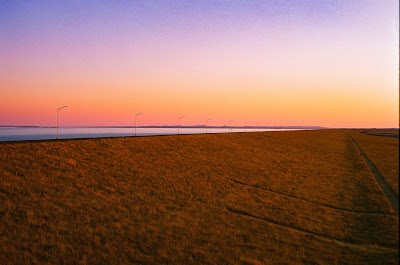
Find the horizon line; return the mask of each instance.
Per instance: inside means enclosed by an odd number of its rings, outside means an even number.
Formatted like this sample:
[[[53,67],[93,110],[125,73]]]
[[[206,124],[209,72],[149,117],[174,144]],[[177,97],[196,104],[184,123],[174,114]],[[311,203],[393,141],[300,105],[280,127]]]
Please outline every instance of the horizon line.
[[[201,124],[197,125],[179,125],[146,125],[136,126],[138,128],[190,128],[250,128],[262,128],[266,129],[271,128],[308,128],[331,129],[400,129],[400,127],[330,127],[315,125],[267,125],[263,126],[251,125],[246,126],[240,125],[242,126],[216,125],[218,126],[212,125],[205,125]],[[92,125],[88,126],[80,125],[70,125],[66,126],[58,126],[65,128],[130,128],[134,129],[135,126],[129,125]],[[51,126],[29,125],[0,125],[0,128],[20,128],[24,127],[31,128],[58,128],[55,126]]]

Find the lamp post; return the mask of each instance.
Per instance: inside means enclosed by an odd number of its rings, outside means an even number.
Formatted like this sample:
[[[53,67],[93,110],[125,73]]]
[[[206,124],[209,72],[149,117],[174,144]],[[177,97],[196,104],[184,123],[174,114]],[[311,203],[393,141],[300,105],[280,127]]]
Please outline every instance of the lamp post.
[[[180,133],[180,119],[186,117],[184,116],[180,116],[178,119],[178,136]]]
[[[137,126],[137,118],[138,116],[143,114],[143,112],[139,112],[141,113],[137,113],[135,116],[135,137],[137,134],[136,135]]]
[[[229,120],[229,127],[231,133],[232,131],[231,122],[234,120]]]
[[[56,135],[56,139],[58,139],[58,130],[59,126],[58,117],[58,113],[61,109],[66,108],[67,108],[67,106],[63,106],[57,109],[57,122]]]
[[[208,125],[208,121],[212,119],[212,117],[206,120],[206,135],[208,132],[207,131]]]

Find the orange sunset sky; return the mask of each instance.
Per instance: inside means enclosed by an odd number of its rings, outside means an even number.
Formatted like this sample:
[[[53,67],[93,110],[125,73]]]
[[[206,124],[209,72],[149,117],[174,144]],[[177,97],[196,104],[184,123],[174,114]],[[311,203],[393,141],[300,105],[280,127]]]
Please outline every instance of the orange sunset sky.
[[[60,111],[60,123],[64,126],[122,126],[133,125],[134,113],[143,112],[140,125],[174,125],[180,115],[185,115],[182,125],[205,124],[205,120],[211,117],[209,125],[226,125],[230,119],[237,127],[247,121],[249,125],[315,125],[329,127],[399,127],[399,6],[396,0],[374,1],[334,0],[274,1],[223,0],[207,1],[139,0],[135,1],[4,1],[0,3],[0,125],[23,125],[54,126],[56,121],[56,108],[65,105],[69,107]]]

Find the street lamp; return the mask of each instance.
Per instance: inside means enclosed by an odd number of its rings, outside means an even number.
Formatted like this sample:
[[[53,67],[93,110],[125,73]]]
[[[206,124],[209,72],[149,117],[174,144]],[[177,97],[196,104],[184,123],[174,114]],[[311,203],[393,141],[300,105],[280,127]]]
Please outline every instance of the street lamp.
[[[230,132],[232,132],[231,122],[234,120],[229,120],[229,124]]]
[[[186,117],[184,116],[180,116],[178,119],[178,136],[180,133],[180,119]]]
[[[208,121],[212,119],[212,117],[206,120],[206,133],[207,135],[208,122]]]
[[[249,121],[245,121],[245,133],[247,128],[247,122]]]
[[[63,106],[57,109],[57,127],[56,132],[57,130],[56,135],[56,139],[58,139],[58,130],[59,126],[58,123],[59,125],[58,118],[58,113],[61,109],[66,108],[67,108],[67,106]]]
[[[137,118],[138,116],[143,114],[143,112],[139,112],[141,113],[137,113],[135,116],[135,135],[136,137],[137,123]]]

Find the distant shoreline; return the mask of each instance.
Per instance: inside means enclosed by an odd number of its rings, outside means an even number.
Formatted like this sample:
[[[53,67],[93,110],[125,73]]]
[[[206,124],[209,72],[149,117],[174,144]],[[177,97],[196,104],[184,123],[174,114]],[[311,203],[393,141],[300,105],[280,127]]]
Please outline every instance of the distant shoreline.
[[[163,125],[159,126],[155,125],[147,125],[145,126],[137,126],[136,128],[192,128],[206,128],[224,129],[229,128],[246,129],[244,128],[251,129],[329,129],[328,127],[314,126],[217,126],[195,125],[191,125],[187,126],[179,125],[181,126],[175,125]],[[59,126],[65,128],[135,128],[134,126]],[[28,125],[22,126],[18,126],[0,125],[0,128],[56,128],[56,126],[32,126]]]
[[[368,130],[372,129],[385,130],[389,129],[394,130],[399,130],[400,128],[374,127],[345,127],[347,128],[339,127],[335,128],[335,127],[311,126],[299,126],[295,125],[287,126],[282,126],[278,125],[274,126],[217,126],[195,125],[185,125],[187,126],[182,125],[178,126],[179,125],[147,125],[143,126],[137,126],[136,128],[188,128],[188,129],[192,128],[204,128],[225,129],[229,128],[236,129],[246,129],[244,128],[251,129],[311,129],[315,130],[322,129],[368,129]],[[103,125],[105,126],[58,126],[61,128],[114,128],[135,128],[134,126],[109,126]],[[16,126],[10,125],[0,125],[0,128],[56,128],[56,126],[46,126],[24,125],[20,125]]]

